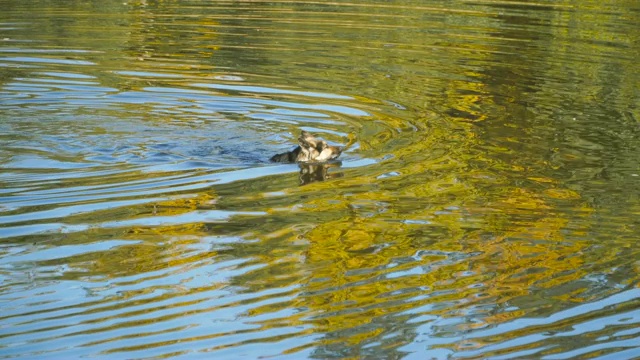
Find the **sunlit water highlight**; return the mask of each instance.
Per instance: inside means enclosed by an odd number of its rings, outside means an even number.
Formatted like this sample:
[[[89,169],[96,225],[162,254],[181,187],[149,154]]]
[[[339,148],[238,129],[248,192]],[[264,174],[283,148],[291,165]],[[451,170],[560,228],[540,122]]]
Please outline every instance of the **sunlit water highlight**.
[[[445,2],[174,2],[0,1],[0,252],[0,358],[339,358],[414,359],[437,358],[640,358],[640,252],[637,245],[640,223],[640,122],[637,66],[640,12],[637,2],[606,3],[481,1]],[[300,129],[309,131],[346,148],[340,163],[314,169],[267,161],[274,154],[292,149]]]

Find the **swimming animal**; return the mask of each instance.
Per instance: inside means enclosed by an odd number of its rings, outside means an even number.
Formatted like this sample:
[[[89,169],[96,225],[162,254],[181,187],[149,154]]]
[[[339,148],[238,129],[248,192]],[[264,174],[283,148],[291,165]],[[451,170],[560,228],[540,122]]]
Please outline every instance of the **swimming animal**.
[[[301,134],[298,138],[298,146],[291,151],[283,153],[277,154],[269,159],[273,162],[287,163],[302,162],[324,162],[338,158],[344,149],[342,147],[329,145],[325,140],[316,137],[305,131],[301,131]]]

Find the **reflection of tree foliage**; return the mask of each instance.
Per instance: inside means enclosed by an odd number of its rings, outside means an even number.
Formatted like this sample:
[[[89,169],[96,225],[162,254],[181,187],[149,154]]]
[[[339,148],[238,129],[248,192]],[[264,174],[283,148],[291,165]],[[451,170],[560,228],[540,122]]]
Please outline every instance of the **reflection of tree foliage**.
[[[637,170],[637,73],[634,62],[610,59],[611,52],[574,66],[571,57],[601,49],[596,42],[611,41],[615,32],[591,30],[581,23],[608,23],[607,11],[598,12],[603,19],[586,19],[592,12],[539,10],[534,21],[524,16],[467,16],[464,11],[424,11],[429,25],[418,26],[411,3],[394,10],[383,6],[348,6],[350,22],[341,18],[339,5],[292,3],[274,17],[255,19],[231,7],[194,18],[188,9],[163,1],[150,3],[136,2],[125,19],[116,19],[120,8],[112,11],[109,21],[129,21],[130,35],[109,36],[111,42],[101,45],[120,47],[138,71],[152,70],[164,62],[163,69],[200,76],[199,70],[219,65],[268,77],[281,86],[296,80],[300,88],[359,95],[373,116],[362,120],[358,132],[359,154],[379,161],[368,167],[339,169],[343,176],[327,179],[325,169],[313,169],[323,181],[302,181],[296,169],[290,173],[213,185],[153,203],[70,216],[64,222],[74,224],[177,216],[208,210],[265,212],[258,215],[234,215],[222,221],[98,228],[76,233],[35,236],[20,242],[53,239],[59,245],[116,239],[132,242],[98,254],[86,254],[41,263],[45,266],[71,264],[64,278],[125,277],[240,258],[247,270],[223,283],[171,289],[178,293],[196,292],[227,285],[246,293],[290,287],[287,300],[249,308],[247,318],[295,308],[289,316],[258,321],[264,329],[293,325],[311,325],[309,332],[320,334],[314,355],[320,358],[373,354],[380,349],[400,358],[402,345],[411,342],[418,330],[412,319],[468,319],[467,323],[434,327],[434,336],[446,337],[501,323],[525,314],[593,299],[614,289],[593,290],[584,278],[593,271],[608,274],[631,273],[620,281],[629,286],[637,280],[633,247],[639,224],[624,221],[638,212],[637,181],[629,172]],[[336,19],[311,29],[307,21],[326,10],[334,10]],[[475,12],[516,9],[518,5],[496,4],[472,7]],[[374,22],[393,10],[402,13],[384,27],[376,27]],[[50,23],[53,35],[69,37],[66,27]],[[107,68],[122,68],[121,59],[102,59]],[[202,57],[195,70],[184,68],[191,57]],[[215,244],[216,236],[238,240],[224,245]],[[409,111],[386,105],[389,100],[409,106]],[[478,32],[479,38],[469,38],[455,29]],[[276,22],[269,35],[256,30]],[[121,87],[121,79],[106,78]],[[365,45],[360,39],[378,39]],[[88,27],[93,19],[80,20]],[[134,174],[141,180],[150,174]],[[602,103],[616,104],[614,110]]]

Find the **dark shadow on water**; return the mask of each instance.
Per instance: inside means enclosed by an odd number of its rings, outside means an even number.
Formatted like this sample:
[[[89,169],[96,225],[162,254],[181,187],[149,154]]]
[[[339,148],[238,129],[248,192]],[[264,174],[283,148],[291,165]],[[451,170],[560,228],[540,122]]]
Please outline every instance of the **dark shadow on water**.
[[[331,168],[340,168],[343,163],[339,162],[317,163],[299,163],[300,173],[299,172],[300,185],[304,185],[309,184],[314,182],[323,181],[329,179],[342,177],[344,174],[340,172],[336,173],[328,171]]]

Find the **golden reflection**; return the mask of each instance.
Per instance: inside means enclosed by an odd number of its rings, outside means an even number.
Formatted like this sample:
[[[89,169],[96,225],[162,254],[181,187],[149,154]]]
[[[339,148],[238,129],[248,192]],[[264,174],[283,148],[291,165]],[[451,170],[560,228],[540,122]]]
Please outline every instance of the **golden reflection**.
[[[375,179],[375,191],[370,191],[371,175],[357,176],[357,169],[345,171],[345,176],[327,183],[314,183],[314,196],[304,200],[295,216],[312,220],[313,228],[300,235],[309,242],[297,270],[310,275],[306,279],[290,280],[304,283],[303,296],[296,299],[295,304],[309,309],[310,319],[318,332],[344,332],[342,341],[359,343],[363,332],[348,332],[383,314],[407,311],[424,304],[465,300],[465,304],[482,304],[489,300],[499,306],[528,295],[535,288],[552,288],[580,280],[586,273],[583,252],[589,245],[583,241],[567,241],[569,222],[565,211],[557,211],[553,201],[560,200],[574,208],[576,213],[588,214],[590,210],[576,193],[541,177],[531,179],[541,185],[554,188],[516,186],[499,171],[480,169],[461,174],[458,170],[465,167],[463,154],[480,140],[475,136],[458,133],[454,154],[436,153],[431,150],[438,147],[437,139],[446,136],[436,129],[430,134],[394,151],[394,158],[406,160],[399,168],[396,160],[380,163],[378,173],[397,171],[396,176]],[[484,317],[484,324],[503,321],[520,315],[519,311]],[[456,316],[457,305],[429,312],[440,317]],[[492,161],[493,169],[513,170],[512,165]],[[483,189],[490,184],[501,184],[502,188],[490,194]],[[470,329],[483,325],[470,323],[459,330]],[[276,259],[266,258],[269,267],[274,267]],[[291,195],[308,192],[301,187]],[[582,230],[576,230],[575,237],[583,236]],[[578,292],[568,295],[578,301]],[[342,193],[338,199],[332,190]],[[414,154],[428,154],[421,159]]]
[[[203,296],[204,307],[170,314],[196,324],[193,338],[132,342],[131,349],[209,337],[247,334],[240,331],[216,328],[215,307],[234,310],[233,324],[250,323],[253,330],[308,326],[290,336],[314,335],[309,346],[318,347],[339,343],[362,350],[369,340],[386,336],[393,345],[413,341],[418,326],[408,321],[426,314],[443,321],[458,320],[443,337],[509,321],[538,309],[543,316],[568,303],[582,303],[600,296],[587,277],[622,270],[630,273],[605,286],[637,286],[638,262],[632,257],[638,228],[631,215],[639,213],[636,202],[614,204],[636,184],[636,109],[637,81],[631,76],[603,82],[620,68],[635,75],[635,63],[616,56],[616,63],[608,62],[608,53],[626,43],[615,43],[616,26],[580,28],[580,22],[613,24],[614,11],[535,12],[535,24],[528,24],[518,4],[490,0],[491,16],[474,10],[475,18],[460,18],[464,11],[432,10],[416,16],[414,5],[372,7],[349,4],[351,12],[378,10],[376,21],[389,17],[400,22],[384,24],[392,32],[381,32],[368,22],[324,20],[322,14],[344,14],[332,4],[287,2],[281,10],[269,2],[246,2],[241,9],[228,2],[215,7],[179,7],[173,2],[135,2],[124,29],[99,42],[83,33],[86,44],[98,43],[106,49],[96,67],[101,85],[113,85],[113,89],[180,86],[180,95],[162,98],[161,116],[153,115],[157,93],[127,100],[109,97],[104,115],[123,118],[132,113],[146,114],[160,130],[173,131],[175,124],[215,128],[209,119],[225,111],[224,121],[241,124],[228,132],[278,123],[284,128],[302,125],[350,135],[351,158],[372,160],[373,166],[343,167],[338,164],[300,164],[296,171],[251,175],[221,175],[205,187],[168,188],[154,193],[165,200],[95,211],[90,206],[112,195],[101,192],[99,185],[133,198],[116,185],[152,179],[153,174],[140,172],[21,184],[16,193],[37,204],[9,215],[43,212],[43,218],[20,220],[16,226],[38,225],[50,220],[67,225],[88,225],[85,231],[30,236],[18,240],[30,244],[44,238],[55,239],[42,246],[89,244],[116,239],[127,243],[109,249],[36,262],[40,265],[61,265],[64,280],[93,279],[140,283],[124,297],[153,293],[157,288]],[[190,88],[190,78],[210,79],[213,67],[223,73],[237,73],[275,94],[238,91],[229,102],[238,109],[219,110],[197,89]],[[318,106],[318,99],[276,93],[283,88],[346,95],[344,99]],[[177,286],[171,275],[200,267],[201,285],[182,278]],[[251,211],[259,214],[209,219],[195,216],[208,210],[232,213]],[[56,196],[78,209],[63,218],[56,214]],[[235,299],[228,302],[211,300],[207,290],[223,288]],[[177,164],[192,170],[201,159],[187,151]],[[144,308],[152,315],[126,325],[153,324],[167,318]],[[333,113],[332,105],[355,109],[369,116]],[[265,332],[238,341],[282,340]],[[578,55],[585,56],[597,48],[603,53],[574,67]],[[572,112],[584,115],[585,123],[562,119]],[[192,314],[211,316],[200,330]],[[207,267],[229,261],[231,270]],[[628,133],[605,134],[614,125]],[[30,90],[24,86],[6,90],[7,94]],[[93,110],[94,103],[67,106]],[[603,109],[593,103],[614,104],[617,108]],[[90,28],[89,17],[83,12],[83,27]],[[47,196],[53,201],[45,206],[36,205]],[[177,301],[162,306],[179,308],[184,303]],[[173,72],[179,80],[157,76]],[[129,70],[132,74],[119,78],[112,75]],[[212,91],[222,103],[226,93]],[[376,42],[362,46],[375,32]],[[255,171],[271,165],[255,162]],[[584,85],[585,92],[575,92],[575,84]],[[335,52],[325,50],[339,39]],[[24,171],[24,178],[43,174]],[[307,118],[305,111],[322,108]],[[153,196],[141,191],[136,199]],[[100,137],[111,134],[100,127]]]

